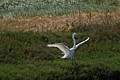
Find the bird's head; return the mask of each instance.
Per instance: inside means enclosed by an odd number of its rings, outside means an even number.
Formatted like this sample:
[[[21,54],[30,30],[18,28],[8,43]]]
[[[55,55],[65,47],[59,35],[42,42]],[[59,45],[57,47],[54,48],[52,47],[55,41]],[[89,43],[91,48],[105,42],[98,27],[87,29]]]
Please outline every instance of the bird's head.
[[[76,34],[75,31],[72,35],[73,40]]]
[[[76,35],[75,31],[73,34],[74,35]]]

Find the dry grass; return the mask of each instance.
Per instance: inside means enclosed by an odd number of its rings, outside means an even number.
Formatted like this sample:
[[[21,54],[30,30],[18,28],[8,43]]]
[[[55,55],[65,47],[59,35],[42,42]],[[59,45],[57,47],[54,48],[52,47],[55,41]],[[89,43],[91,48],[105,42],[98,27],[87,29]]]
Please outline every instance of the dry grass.
[[[67,31],[71,29],[76,26],[83,24],[84,25],[88,25],[97,24],[99,25],[105,23],[111,23],[115,22],[116,23],[120,22],[120,12],[103,13],[94,12],[90,13],[90,12],[88,13],[78,13],[66,15],[60,16],[50,16],[52,15],[46,16],[38,16],[27,19],[26,19],[22,17],[17,18],[13,19],[0,19],[0,29],[2,30],[17,31],[21,30],[24,31],[34,31],[34,32],[38,31],[42,32],[53,31],[51,32],[60,31]]]

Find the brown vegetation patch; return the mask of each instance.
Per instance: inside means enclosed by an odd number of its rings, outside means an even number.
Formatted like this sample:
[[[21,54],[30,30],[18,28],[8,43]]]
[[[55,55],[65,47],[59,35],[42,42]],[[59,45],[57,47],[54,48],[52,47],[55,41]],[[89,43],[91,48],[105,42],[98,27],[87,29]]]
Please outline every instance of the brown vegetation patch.
[[[25,31],[38,31],[42,32],[41,31],[45,32],[50,31],[54,32],[57,31],[67,31],[79,25],[83,25],[81,24],[88,25],[96,24],[100,25],[104,23],[108,23],[106,24],[115,22],[116,23],[120,22],[120,12],[103,13],[93,12],[91,13],[76,13],[67,15],[59,16],[50,16],[52,15],[46,16],[37,16],[32,18],[26,19],[22,17],[17,18],[13,19],[0,19],[0,29],[3,30],[18,31],[20,30]]]

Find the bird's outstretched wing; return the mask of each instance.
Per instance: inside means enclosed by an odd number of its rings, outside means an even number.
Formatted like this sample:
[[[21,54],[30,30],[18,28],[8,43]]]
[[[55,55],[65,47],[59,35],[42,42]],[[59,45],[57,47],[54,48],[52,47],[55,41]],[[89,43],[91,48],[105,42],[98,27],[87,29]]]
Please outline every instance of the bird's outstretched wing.
[[[60,49],[64,54],[68,54],[69,52],[69,48],[62,43],[57,43],[55,44],[49,44],[46,46],[51,47],[56,47]]]
[[[89,36],[87,39],[77,44],[76,47],[77,48],[82,44],[88,41],[89,40]]]

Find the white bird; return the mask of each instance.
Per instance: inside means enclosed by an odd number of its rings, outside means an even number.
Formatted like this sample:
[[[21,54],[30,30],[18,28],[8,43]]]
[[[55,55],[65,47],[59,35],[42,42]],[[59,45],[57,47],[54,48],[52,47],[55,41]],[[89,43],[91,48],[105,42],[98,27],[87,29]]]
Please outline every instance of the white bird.
[[[62,52],[62,54],[64,54],[64,56],[60,58],[71,58],[73,61],[74,57],[74,51],[82,44],[88,41],[89,39],[89,37],[85,40],[81,42],[76,45],[76,42],[75,37],[76,33],[73,33],[72,36],[74,44],[72,48],[69,48],[62,43],[50,44],[46,45],[49,47],[55,47],[59,48]]]

